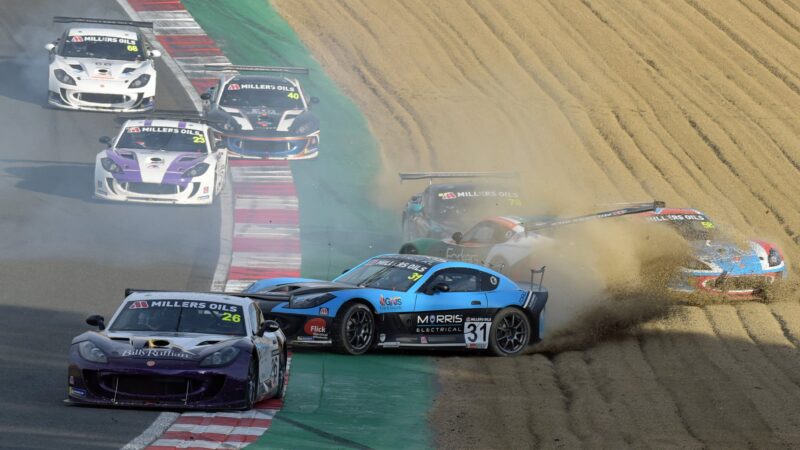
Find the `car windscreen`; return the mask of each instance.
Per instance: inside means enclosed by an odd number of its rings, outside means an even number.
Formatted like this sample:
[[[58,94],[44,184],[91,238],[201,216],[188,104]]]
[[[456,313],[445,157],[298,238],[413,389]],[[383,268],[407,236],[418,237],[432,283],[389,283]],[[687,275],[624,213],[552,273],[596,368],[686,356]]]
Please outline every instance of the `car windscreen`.
[[[179,300],[140,300],[127,302],[108,330],[117,332],[126,331],[168,332],[234,335],[242,336],[246,334],[244,314],[240,306],[214,302]]]
[[[131,126],[126,128],[116,144],[116,148],[158,150],[180,152],[187,152],[206,153],[207,151],[205,135],[202,131],[175,127]]]
[[[447,219],[461,217],[480,217],[504,215],[521,215],[523,203],[519,192],[512,190],[478,190],[449,190],[436,193],[436,200],[430,212],[439,219]]]
[[[67,57],[84,58],[94,58],[114,60],[122,60],[131,61],[144,59],[143,46],[139,40],[108,36],[94,35],[75,35],[67,37],[61,50],[61,56]]]
[[[220,98],[219,105],[224,107],[239,108],[257,108],[261,107],[272,108],[283,110],[296,109],[305,109],[300,94],[293,85],[286,83],[274,83],[236,82],[235,80],[226,86]]]
[[[357,286],[398,291],[406,291],[428,271],[433,265],[396,258],[379,258],[372,258],[366,263],[340,276],[333,281]]]
[[[677,231],[682,237],[690,241],[714,240],[718,236],[718,232],[713,222],[702,214],[661,214],[651,216],[647,218],[648,221],[665,224]]]

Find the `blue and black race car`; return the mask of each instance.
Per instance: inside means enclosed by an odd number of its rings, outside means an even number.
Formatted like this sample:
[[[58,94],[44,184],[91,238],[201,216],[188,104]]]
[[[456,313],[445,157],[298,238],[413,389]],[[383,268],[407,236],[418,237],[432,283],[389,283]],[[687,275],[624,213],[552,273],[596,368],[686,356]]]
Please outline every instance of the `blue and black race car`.
[[[340,352],[359,356],[375,347],[388,348],[444,348],[478,350],[487,349],[496,356],[514,356],[542,337],[544,308],[549,294],[540,284],[523,288],[500,273],[478,265],[419,255],[386,254],[369,259],[330,282],[298,278],[267,279],[256,282],[245,291],[245,295],[258,299],[265,316],[278,322],[289,340],[295,343],[331,345]]]

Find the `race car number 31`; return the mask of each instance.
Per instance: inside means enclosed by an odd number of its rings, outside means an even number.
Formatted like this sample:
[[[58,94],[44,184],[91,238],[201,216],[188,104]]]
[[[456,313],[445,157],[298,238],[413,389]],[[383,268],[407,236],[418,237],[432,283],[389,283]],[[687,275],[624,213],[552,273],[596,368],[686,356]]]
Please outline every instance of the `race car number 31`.
[[[464,338],[467,349],[487,349],[492,320],[491,318],[467,318],[463,328],[464,332]]]

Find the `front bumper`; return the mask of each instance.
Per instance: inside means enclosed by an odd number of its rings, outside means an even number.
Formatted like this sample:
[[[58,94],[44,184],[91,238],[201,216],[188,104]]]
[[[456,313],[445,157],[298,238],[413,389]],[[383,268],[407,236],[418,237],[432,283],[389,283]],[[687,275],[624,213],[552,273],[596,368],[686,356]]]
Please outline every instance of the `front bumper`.
[[[319,143],[319,131],[308,136],[265,136],[257,132],[250,133],[241,132],[237,134],[224,134],[226,139],[230,157],[248,159],[287,160],[295,160],[312,159],[318,157]]]
[[[144,87],[133,89],[127,87],[127,83],[116,80],[76,80],[76,85],[64,84],[57,80],[51,72],[49,84],[48,103],[53,106],[63,109],[120,112],[141,112],[150,111],[155,108],[155,76]]]
[[[94,190],[94,197],[104,200],[123,202],[154,203],[188,205],[208,205],[213,203],[214,188],[212,177],[198,177],[184,186],[171,184],[151,183],[129,183],[117,181],[110,173],[99,167],[96,170]]]
[[[785,269],[776,271],[759,273],[728,275],[723,278],[721,274],[712,274],[695,272],[683,273],[679,279],[670,284],[670,289],[677,292],[686,293],[702,293],[717,296],[726,296],[731,298],[745,300],[759,298],[763,293],[763,288],[785,277]]]

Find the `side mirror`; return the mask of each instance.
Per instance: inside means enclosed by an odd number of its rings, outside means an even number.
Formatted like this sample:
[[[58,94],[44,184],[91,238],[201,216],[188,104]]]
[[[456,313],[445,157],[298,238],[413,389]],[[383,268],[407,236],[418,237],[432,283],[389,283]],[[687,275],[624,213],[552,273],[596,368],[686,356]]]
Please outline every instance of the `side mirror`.
[[[450,286],[445,283],[437,283],[432,286],[429,290],[430,294],[435,294],[441,292],[449,292],[450,290]]]
[[[267,332],[275,332],[280,329],[280,325],[274,320],[267,320],[262,323],[257,331],[257,336],[261,337]]]
[[[100,331],[105,330],[105,327],[104,320],[103,316],[97,315],[91,315],[86,319],[86,323],[91,326],[95,326],[99,328]]]
[[[200,97],[202,100],[209,101],[211,100],[211,93],[209,92],[205,92],[200,95]]]
[[[108,147],[112,146],[111,145],[112,140],[111,139],[109,136],[103,136],[99,138],[99,142],[104,144]]]
[[[158,58],[162,56],[162,52],[161,54],[160,50],[154,49],[149,51],[150,55],[150,56],[154,58]]]
[[[456,232],[452,234],[452,239],[456,244],[460,244],[463,238],[463,234],[460,232]]]
[[[311,98],[310,96],[310,103],[312,104],[316,104],[320,103],[320,99],[317,97],[312,96]]]
[[[47,43],[44,47],[47,51],[51,52],[55,49],[56,45],[53,43]]]

